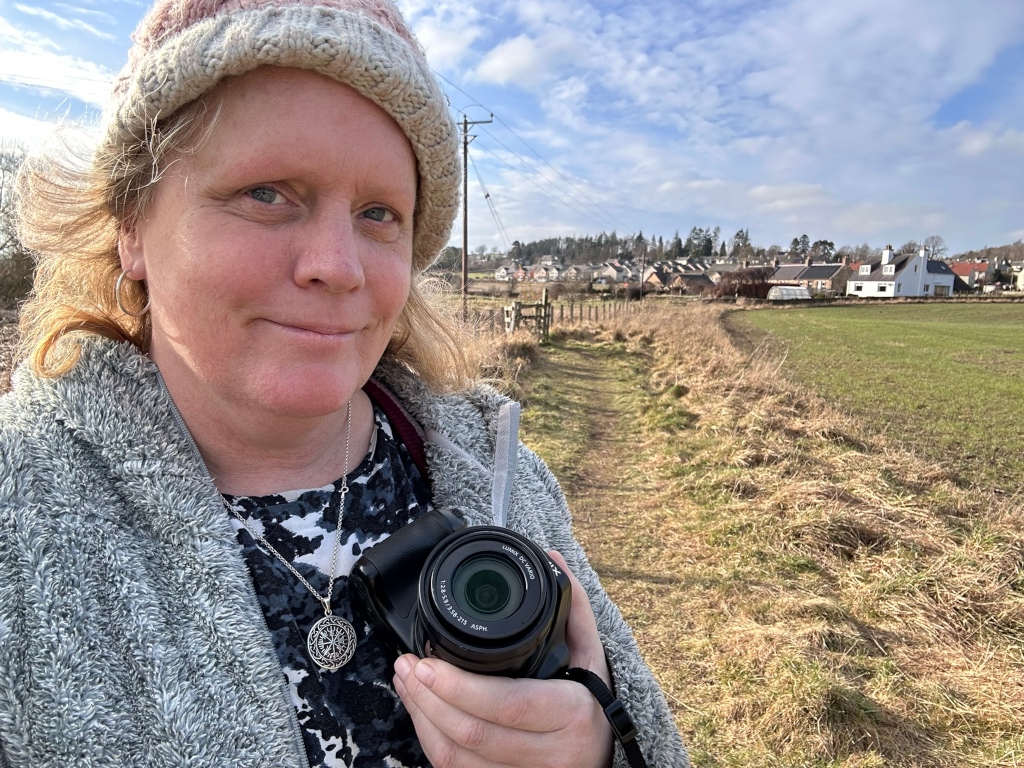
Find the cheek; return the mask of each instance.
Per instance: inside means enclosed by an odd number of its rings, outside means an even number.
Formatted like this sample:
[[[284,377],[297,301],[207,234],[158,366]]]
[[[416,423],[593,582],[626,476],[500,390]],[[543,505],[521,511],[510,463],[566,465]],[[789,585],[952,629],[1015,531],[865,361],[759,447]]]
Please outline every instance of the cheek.
[[[393,321],[405,306],[411,288],[411,261],[407,258],[394,258],[396,259],[378,262],[368,271],[366,277],[368,286],[372,286],[372,291],[375,303],[381,316]]]

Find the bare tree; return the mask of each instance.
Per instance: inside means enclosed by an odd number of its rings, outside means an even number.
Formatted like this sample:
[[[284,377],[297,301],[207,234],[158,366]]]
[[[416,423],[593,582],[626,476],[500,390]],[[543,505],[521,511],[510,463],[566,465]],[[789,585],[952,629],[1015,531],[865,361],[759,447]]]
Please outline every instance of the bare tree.
[[[34,265],[31,255],[18,238],[15,205],[15,183],[18,171],[25,158],[26,153],[23,147],[14,143],[0,143],[0,308],[13,307],[26,296],[31,287]]]
[[[715,291],[715,296],[719,298],[734,297],[742,297],[763,299],[767,297],[770,286],[767,280],[775,270],[770,267],[761,267],[736,270],[726,273],[722,278]]]
[[[929,254],[932,259],[940,259],[947,255],[948,249],[944,240],[940,235],[932,235],[924,239],[922,244]]]

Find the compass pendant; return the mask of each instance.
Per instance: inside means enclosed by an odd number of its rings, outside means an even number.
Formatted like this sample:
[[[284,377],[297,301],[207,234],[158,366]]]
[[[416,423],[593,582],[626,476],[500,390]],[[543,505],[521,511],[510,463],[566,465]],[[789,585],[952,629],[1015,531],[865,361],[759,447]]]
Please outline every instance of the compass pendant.
[[[343,618],[332,615],[327,615],[315,623],[309,633],[307,640],[307,650],[313,661],[325,671],[331,671],[339,669],[351,660],[356,650],[357,638],[352,624]]]

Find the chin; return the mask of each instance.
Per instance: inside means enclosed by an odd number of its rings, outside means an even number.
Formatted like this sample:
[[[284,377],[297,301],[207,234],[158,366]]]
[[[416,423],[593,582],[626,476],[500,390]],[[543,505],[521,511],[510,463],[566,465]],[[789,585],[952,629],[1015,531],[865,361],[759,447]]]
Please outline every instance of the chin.
[[[362,382],[350,377],[345,377],[317,375],[309,372],[295,372],[288,381],[277,382],[278,386],[258,395],[266,408],[280,415],[298,418],[312,418],[330,415],[345,409],[354,394],[361,386]]]

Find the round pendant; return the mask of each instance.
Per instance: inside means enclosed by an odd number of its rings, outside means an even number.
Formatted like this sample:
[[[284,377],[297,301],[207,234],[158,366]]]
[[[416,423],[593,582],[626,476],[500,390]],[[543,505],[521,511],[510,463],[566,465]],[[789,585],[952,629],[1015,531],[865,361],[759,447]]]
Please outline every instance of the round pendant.
[[[307,650],[313,661],[324,670],[331,671],[341,668],[354,656],[357,642],[355,630],[349,621],[337,616],[328,615],[316,622],[310,630],[307,640]]]

